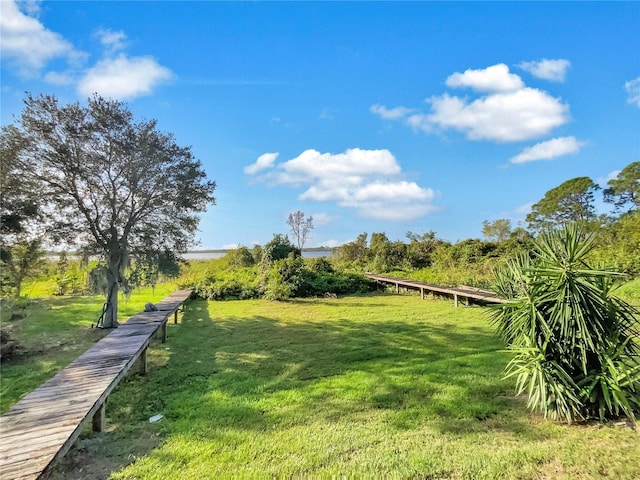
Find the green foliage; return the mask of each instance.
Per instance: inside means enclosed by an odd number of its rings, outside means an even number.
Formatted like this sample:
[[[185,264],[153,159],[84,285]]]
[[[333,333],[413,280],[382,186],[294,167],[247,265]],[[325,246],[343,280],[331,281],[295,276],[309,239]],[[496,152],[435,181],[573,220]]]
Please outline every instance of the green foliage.
[[[251,253],[253,260],[253,264],[257,264],[261,263],[263,256],[263,248],[259,245],[255,244],[253,248],[252,247]]]
[[[82,267],[79,261],[69,261],[67,254],[64,250],[60,255],[57,265],[55,278],[57,289],[55,294],[59,296],[85,293],[87,285]]]
[[[565,225],[571,222],[589,222],[595,220],[594,193],[600,188],[589,177],[578,177],[569,180],[548,191],[540,201],[533,205],[532,210],[525,218],[532,230],[538,231]]]
[[[615,205],[616,209],[621,209],[628,204],[631,210],[640,208],[640,161],[629,164],[623,168],[617,176],[608,182],[608,187],[604,191],[604,201]]]
[[[198,296],[209,299],[218,300],[261,298],[276,300],[284,300],[297,297],[321,297],[328,293],[339,295],[368,292],[375,288],[375,284],[361,274],[348,272],[335,268],[327,258],[304,259],[292,253],[286,258],[248,267],[230,268],[225,258],[204,262],[193,261],[185,267],[179,281],[182,288],[193,288]]]
[[[40,202],[41,198],[35,183],[26,179],[19,161],[19,152],[25,147],[24,140],[13,125],[2,126],[0,134],[0,233],[3,237],[2,243],[14,243],[6,240],[6,236],[18,236],[26,234],[40,219]]]
[[[620,216],[612,220],[598,231],[597,245],[592,254],[592,256],[597,262],[615,267],[616,270],[623,272],[632,277],[636,277],[640,276],[640,210],[634,210]]]
[[[528,392],[530,408],[542,410],[545,414],[571,422],[596,417],[602,420],[624,414],[633,420],[640,409],[640,349],[637,316],[639,312],[632,306],[613,295],[613,281],[620,277],[614,272],[594,269],[586,262],[595,244],[595,236],[585,234],[574,223],[565,228],[544,233],[535,242],[534,259],[521,255],[496,272],[495,291],[510,301],[494,308],[492,318],[499,333],[515,354],[507,368],[508,376],[516,376],[518,392]]]
[[[336,260],[340,263],[361,266],[367,265],[368,257],[367,239],[368,235],[366,232],[359,235],[355,241],[346,243],[337,248],[335,252]]]
[[[483,236],[489,240],[500,243],[508,239],[512,231],[511,226],[511,221],[508,219],[498,219],[492,222],[485,220],[482,223],[483,226],[482,231]]]
[[[310,271],[320,274],[329,274],[334,273],[335,270],[332,264],[327,258],[323,257],[318,257],[309,259],[305,262]]]
[[[628,302],[637,307],[640,307],[640,277],[625,283],[618,288],[615,293],[620,297],[627,300]]]
[[[228,251],[226,255],[223,257],[231,269],[232,268],[241,268],[253,266],[255,262],[254,257],[251,251],[246,247],[242,246],[242,247]]]
[[[181,288],[193,288],[195,293],[202,298],[214,300],[243,299],[259,298],[263,296],[264,290],[261,284],[257,269],[253,267],[238,268],[233,270],[226,268],[226,265],[220,260],[209,262],[209,267],[204,272],[192,273],[189,275],[183,275],[179,280]]]
[[[294,246],[286,235],[274,234],[273,238],[263,246],[261,262],[270,262],[287,258],[291,253],[295,256],[301,256],[301,252],[300,249]]]
[[[2,294],[17,297],[21,296],[23,281],[35,278],[44,270],[45,264],[44,253],[41,248],[41,243],[39,239],[17,241],[11,245],[0,246],[0,275]]]
[[[436,249],[445,243],[441,240],[436,238],[434,231],[430,231],[422,235],[415,234],[411,232],[407,232],[406,236],[410,241],[406,251],[406,260],[404,263],[412,268],[417,269],[425,268],[431,266],[433,262],[432,256]]]
[[[288,300],[292,295],[292,284],[284,280],[284,276],[275,265],[267,278],[267,282],[265,287],[264,298],[268,300],[277,301]]]

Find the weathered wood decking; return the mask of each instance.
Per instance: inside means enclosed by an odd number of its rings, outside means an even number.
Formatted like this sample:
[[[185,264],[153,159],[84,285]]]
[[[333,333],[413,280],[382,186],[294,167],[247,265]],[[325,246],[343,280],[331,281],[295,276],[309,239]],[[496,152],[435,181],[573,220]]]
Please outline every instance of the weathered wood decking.
[[[365,276],[378,282],[395,285],[397,293],[400,287],[416,289],[420,290],[422,299],[425,299],[425,291],[434,292],[438,294],[451,295],[454,300],[454,304],[457,308],[459,301],[459,297],[466,298],[468,303],[472,299],[481,301],[485,303],[504,303],[506,300],[498,296],[493,292],[466,286],[448,287],[410,280],[393,277],[378,275],[366,272]]]
[[[157,304],[158,311],[137,314],[95,344],[68,366],[38,388],[24,397],[0,418],[0,480],[38,479],[56,459],[64,456],[84,429],[91,420],[95,431],[103,430],[105,419],[105,402],[108,396],[137,360],[142,373],[146,373],[146,350],[154,334],[160,330],[165,342],[167,320],[173,314],[176,322],[178,309],[190,296],[191,290],[181,290],[172,294]]]

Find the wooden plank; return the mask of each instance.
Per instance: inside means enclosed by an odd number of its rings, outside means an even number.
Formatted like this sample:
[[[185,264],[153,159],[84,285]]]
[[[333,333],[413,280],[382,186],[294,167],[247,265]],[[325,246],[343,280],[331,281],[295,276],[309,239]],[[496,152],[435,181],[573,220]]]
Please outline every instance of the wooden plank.
[[[39,478],[40,474],[49,464],[51,455],[41,455],[41,456],[30,458],[19,462],[2,465],[0,463],[0,473],[2,480],[16,479],[34,479]]]
[[[57,418],[47,424],[47,430],[43,429],[41,424],[26,425],[21,429],[14,428],[10,431],[2,434],[3,445],[0,449],[0,457],[2,456],[4,451],[9,448],[8,445],[11,442],[18,443],[18,441],[23,441],[36,439],[43,436],[43,431],[46,431],[47,433],[54,434],[60,431],[65,431],[75,426],[78,420],[77,418],[67,417],[65,418]]]
[[[65,429],[60,429],[55,432],[39,438],[28,438],[28,442],[24,443],[20,448],[15,448],[10,452],[4,452],[0,460],[6,463],[15,462],[19,462],[30,457],[36,457],[47,454],[47,451],[53,451],[54,454],[58,449],[60,444],[75,430],[75,425],[69,426]]]

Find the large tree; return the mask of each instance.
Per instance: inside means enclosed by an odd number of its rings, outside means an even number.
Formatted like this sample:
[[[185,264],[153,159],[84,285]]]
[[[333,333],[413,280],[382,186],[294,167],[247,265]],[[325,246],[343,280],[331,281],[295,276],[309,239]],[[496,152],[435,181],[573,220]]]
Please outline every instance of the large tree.
[[[124,278],[124,271],[131,260],[153,252],[183,253],[192,243],[199,221],[198,213],[214,202],[215,183],[207,179],[201,164],[194,156],[190,148],[177,145],[172,135],[159,131],[155,120],[135,120],[132,113],[124,103],[94,95],[85,106],[78,103],[61,105],[54,96],[28,96],[16,127],[24,143],[18,155],[25,178],[38,184],[40,197],[45,200],[51,229],[60,241],[101,254],[106,262],[109,287],[103,321],[105,327],[117,327],[118,289]]]
[[[640,206],[640,161],[629,164],[621,170],[615,179],[611,179],[608,183],[608,187],[603,192],[605,202],[614,204],[617,209],[621,209],[627,205],[632,209],[638,209]]]
[[[599,187],[588,177],[578,177],[566,181],[560,185],[548,191],[540,201],[533,205],[532,210],[526,217],[528,224],[531,229],[539,231],[547,228],[564,226],[572,222],[587,222],[595,219],[594,194]]]

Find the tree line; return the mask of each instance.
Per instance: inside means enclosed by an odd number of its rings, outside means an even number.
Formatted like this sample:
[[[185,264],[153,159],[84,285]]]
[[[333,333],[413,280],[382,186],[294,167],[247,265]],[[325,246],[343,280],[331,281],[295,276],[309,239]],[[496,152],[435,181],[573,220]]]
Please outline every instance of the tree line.
[[[485,220],[482,225],[483,239],[467,239],[454,243],[438,238],[434,230],[421,234],[407,232],[405,241],[390,241],[384,232],[362,233],[356,239],[337,248],[335,252],[335,261],[350,268],[384,272],[405,270],[408,275],[412,270],[431,269],[431,280],[440,280],[446,283],[479,283],[488,286],[493,278],[492,271],[495,266],[523,252],[531,251],[534,239],[544,231],[560,228],[570,224],[579,224],[583,231],[595,233],[596,245],[591,254],[597,262],[604,263],[632,277],[640,276],[640,162],[633,162],[625,167],[603,190],[603,200],[614,208],[610,214],[596,214],[596,194],[601,188],[588,177],[573,178],[550,190],[534,205],[525,220],[526,225],[514,227],[509,219]]]

